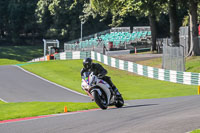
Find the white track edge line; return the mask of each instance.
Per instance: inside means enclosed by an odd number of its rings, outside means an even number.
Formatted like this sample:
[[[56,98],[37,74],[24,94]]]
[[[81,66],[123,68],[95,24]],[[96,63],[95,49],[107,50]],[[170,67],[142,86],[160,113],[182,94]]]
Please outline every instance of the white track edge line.
[[[8,103],[8,102],[4,100],[1,98],[0,97],[0,101],[2,101],[6,103]]]
[[[25,72],[32,75],[45,81],[52,84],[62,88],[71,92],[78,94],[82,96],[89,97],[89,96],[83,94],[78,92],[65,87],[58,84],[50,81],[39,76],[33,73],[26,70],[19,66],[15,65],[12,65],[19,68]]]

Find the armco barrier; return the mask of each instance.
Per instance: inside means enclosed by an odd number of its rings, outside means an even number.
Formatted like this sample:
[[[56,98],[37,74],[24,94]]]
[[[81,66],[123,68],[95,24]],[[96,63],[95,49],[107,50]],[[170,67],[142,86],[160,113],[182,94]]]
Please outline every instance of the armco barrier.
[[[123,70],[124,70],[135,73],[139,75],[145,76],[147,77],[156,79],[161,80],[168,81],[176,83],[186,84],[191,85],[200,85],[200,75],[199,73],[185,72],[180,72],[172,70],[160,69],[142,65],[134,63],[135,62],[126,61],[118,59],[104,55],[95,52],[91,52],[91,58],[98,61],[110,66]]]
[[[33,59],[30,61],[28,62],[34,62],[43,61],[47,61],[47,56],[43,57],[41,57]]]
[[[72,52],[65,52],[59,53],[54,55],[55,60],[59,60],[74,59],[83,59],[87,57],[91,57],[91,52],[89,51],[81,52],[83,51],[76,51]],[[47,61],[48,59],[46,55],[45,57],[41,57],[33,59],[30,61],[28,62],[34,62],[43,61]]]
[[[200,85],[200,73],[185,72],[181,72],[172,70],[161,69],[147,66],[142,65],[134,63],[135,62],[126,61],[115,58],[101,54],[93,51],[89,52],[76,51],[74,52],[65,52],[54,55],[57,60],[76,59],[83,59],[87,57],[91,57],[91,58],[109,66],[114,67],[119,69],[124,70],[143,76],[160,80],[167,81],[171,82],[184,84],[191,85]],[[33,62],[38,61],[40,61],[41,58],[32,60]]]
[[[91,57],[91,52],[89,51],[84,51],[86,52],[80,51],[76,51],[72,52],[63,52],[55,55],[55,59],[58,60],[74,59],[83,59],[87,57]]]

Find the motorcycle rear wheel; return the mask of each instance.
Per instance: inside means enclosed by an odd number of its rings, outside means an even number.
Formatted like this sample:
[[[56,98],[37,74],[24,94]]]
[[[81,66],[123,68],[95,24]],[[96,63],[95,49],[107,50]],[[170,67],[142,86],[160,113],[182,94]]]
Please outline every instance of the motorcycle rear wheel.
[[[122,95],[121,97],[118,101],[117,99],[115,106],[118,108],[120,108],[124,105],[124,101]]]
[[[93,93],[94,99],[96,103],[100,108],[104,110],[107,109],[108,105],[107,107],[107,102],[106,97],[104,93],[101,94],[104,96],[100,96],[98,92],[95,90],[91,93]],[[104,99],[100,98],[102,97],[106,98]]]

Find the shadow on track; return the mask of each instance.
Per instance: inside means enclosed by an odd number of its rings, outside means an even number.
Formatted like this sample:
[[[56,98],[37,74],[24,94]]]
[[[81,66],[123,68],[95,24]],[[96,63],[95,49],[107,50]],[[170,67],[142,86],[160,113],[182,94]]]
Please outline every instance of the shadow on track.
[[[131,106],[127,105],[126,107],[126,105],[120,108],[131,108],[140,107],[149,106],[160,105],[158,104],[145,104],[143,105],[135,105]],[[120,109],[118,108],[109,108],[112,109]]]
[[[157,104],[143,104],[145,105],[140,105],[128,106],[124,106],[120,108],[132,108],[137,107],[150,106],[159,105]]]

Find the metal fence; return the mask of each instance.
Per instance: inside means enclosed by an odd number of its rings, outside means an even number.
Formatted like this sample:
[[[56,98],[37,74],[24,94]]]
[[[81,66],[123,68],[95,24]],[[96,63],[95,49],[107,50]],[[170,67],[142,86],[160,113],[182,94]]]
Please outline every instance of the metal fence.
[[[179,32],[179,41],[180,46],[178,47],[174,47],[170,46],[171,42],[169,38],[168,40],[167,38],[161,40],[163,47],[163,58],[162,65],[164,69],[168,69],[180,71],[185,71],[185,57],[188,55],[189,51],[189,27],[187,26],[185,27],[180,27]],[[199,38],[199,47],[200,45],[200,35]]]
[[[189,27],[187,26],[185,27],[180,27],[179,33],[180,43],[180,44],[184,46],[184,52],[185,56],[188,55],[189,49]],[[199,41],[199,48],[200,46],[200,36],[198,37]]]
[[[163,50],[162,67],[164,69],[172,70],[181,71],[185,71],[185,61],[184,46],[180,45],[181,46],[174,46],[168,45],[171,43],[170,39],[164,39],[163,42]]]
[[[189,42],[189,39],[188,41],[189,37],[188,35],[189,33],[189,28],[187,27],[180,27],[179,32],[179,37],[180,43],[183,47],[184,45],[184,55],[187,55],[189,51],[189,44],[188,46]]]
[[[93,44],[92,46],[90,45],[83,46],[78,43],[71,43],[73,44],[64,43],[64,50],[67,51],[96,51],[102,53],[103,53],[104,49],[103,49],[105,45],[106,44],[102,41],[100,42],[98,42],[97,45],[94,46]]]
[[[111,27],[110,32],[131,32],[130,27],[115,27],[113,28],[112,29]]]
[[[134,32],[141,31],[151,31],[150,26],[134,26],[133,28],[133,32],[136,31]]]

